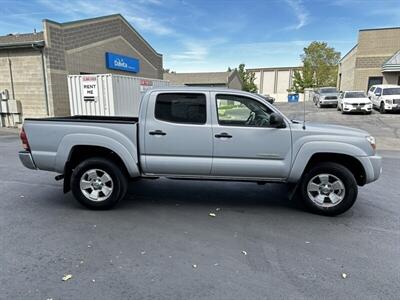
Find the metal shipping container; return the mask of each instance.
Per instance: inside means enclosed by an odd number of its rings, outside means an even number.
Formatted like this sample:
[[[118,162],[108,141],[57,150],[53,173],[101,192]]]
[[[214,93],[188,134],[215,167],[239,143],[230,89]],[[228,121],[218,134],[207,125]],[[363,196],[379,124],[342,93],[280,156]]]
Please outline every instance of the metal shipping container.
[[[164,80],[109,74],[95,74],[91,75],[68,75],[68,87],[71,115],[87,115],[110,116],[132,116],[137,117],[139,109],[140,102],[143,95],[149,88],[161,87],[169,85],[169,81]]]

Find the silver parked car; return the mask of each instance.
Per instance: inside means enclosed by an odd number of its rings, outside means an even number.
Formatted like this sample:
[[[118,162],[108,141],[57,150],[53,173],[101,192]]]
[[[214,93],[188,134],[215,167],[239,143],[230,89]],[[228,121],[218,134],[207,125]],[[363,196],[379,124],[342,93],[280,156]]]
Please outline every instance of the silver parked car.
[[[316,90],[313,98],[314,104],[318,106],[319,108],[329,106],[337,107],[338,101],[338,92],[336,88],[334,87],[321,87]]]

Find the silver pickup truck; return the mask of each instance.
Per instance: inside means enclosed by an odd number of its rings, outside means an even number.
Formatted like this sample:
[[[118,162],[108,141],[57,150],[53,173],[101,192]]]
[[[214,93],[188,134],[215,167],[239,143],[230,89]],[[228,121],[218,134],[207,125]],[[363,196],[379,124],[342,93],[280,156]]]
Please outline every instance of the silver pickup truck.
[[[75,198],[86,207],[93,209],[109,209],[125,196],[130,179],[167,177],[177,179],[248,181],[259,183],[271,182],[292,184],[293,189],[313,212],[326,215],[335,215],[345,212],[353,205],[357,197],[358,187],[377,180],[381,172],[381,158],[376,155],[374,138],[364,131],[347,127],[291,121],[263,98],[255,94],[234,90],[214,88],[171,87],[149,90],[142,98],[138,118],[126,117],[79,116],[36,119],[26,119],[20,136],[25,150],[19,153],[20,160],[28,168],[58,172],[56,179],[64,179],[64,192],[71,190]]]

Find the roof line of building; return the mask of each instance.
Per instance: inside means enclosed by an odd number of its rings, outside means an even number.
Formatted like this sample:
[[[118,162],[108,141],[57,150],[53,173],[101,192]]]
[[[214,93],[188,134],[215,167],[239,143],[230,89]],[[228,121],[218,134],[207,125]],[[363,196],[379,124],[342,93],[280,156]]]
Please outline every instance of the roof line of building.
[[[46,45],[45,44],[44,40],[39,40],[41,41],[36,41],[18,42],[4,43],[0,43],[0,49],[7,49],[26,48],[42,48]]]
[[[400,27],[385,27],[381,28],[371,28],[363,29],[359,29],[359,31],[369,31],[384,30],[393,30],[400,29]]]
[[[241,77],[240,78],[239,73],[237,69],[235,69],[231,71],[230,72],[228,76],[228,84],[232,81],[235,75],[237,74],[237,75],[239,79],[241,84],[243,85],[243,83]]]
[[[229,74],[235,71],[236,70],[231,70],[233,71],[223,71],[207,72],[173,72],[168,74],[172,74],[178,75],[182,74],[184,75],[187,74],[216,74],[229,73]]]
[[[354,50],[358,45],[358,43],[356,44],[342,57],[339,62],[340,62]]]
[[[255,71],[259,71],[264,70],[262,71],[269,70],[283,70],[298,69],[302,69],[302,66],[294,66],[292,67],[269,67],[253,68],[248,68],[245,70],[254,72]]]
[[[41,20],[44,22],[48,22],[62,27],[64,26],[68,26],[83,23],[102,20],[119,17],[117,18],[119,18],[130,27],[131,30],[135,32],[138,36],[156,55],[161,56],[163,55],[159,53],[143,38],[143,36],[122,16],[121,14],[117,13],[118,14],[114,14],[96,17],[72,21],[60,23],[49,19],[45,19]]]

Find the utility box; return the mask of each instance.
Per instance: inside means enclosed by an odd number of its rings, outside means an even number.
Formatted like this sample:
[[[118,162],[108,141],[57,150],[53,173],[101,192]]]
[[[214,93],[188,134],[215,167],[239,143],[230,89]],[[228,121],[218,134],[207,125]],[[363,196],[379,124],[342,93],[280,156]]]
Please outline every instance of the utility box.
[[[137,117],[138,115],[141,98],[146,91],[151,88],[169,86],[169,81],[111,74],[95,74],[93,75],[68,75],[68,87],[71,115],[87,115],[110,116],[130,116]]]
[[[8,114],[9,112],[8,108],[8,104],[7,102],[9,101],[5,101],[3,100],[1,101],[0,102],[0,113],[4,114]]]
[[[21,114],[22,110],[21,102],[18,100],[8,100],[8,113],[11,114]]]

